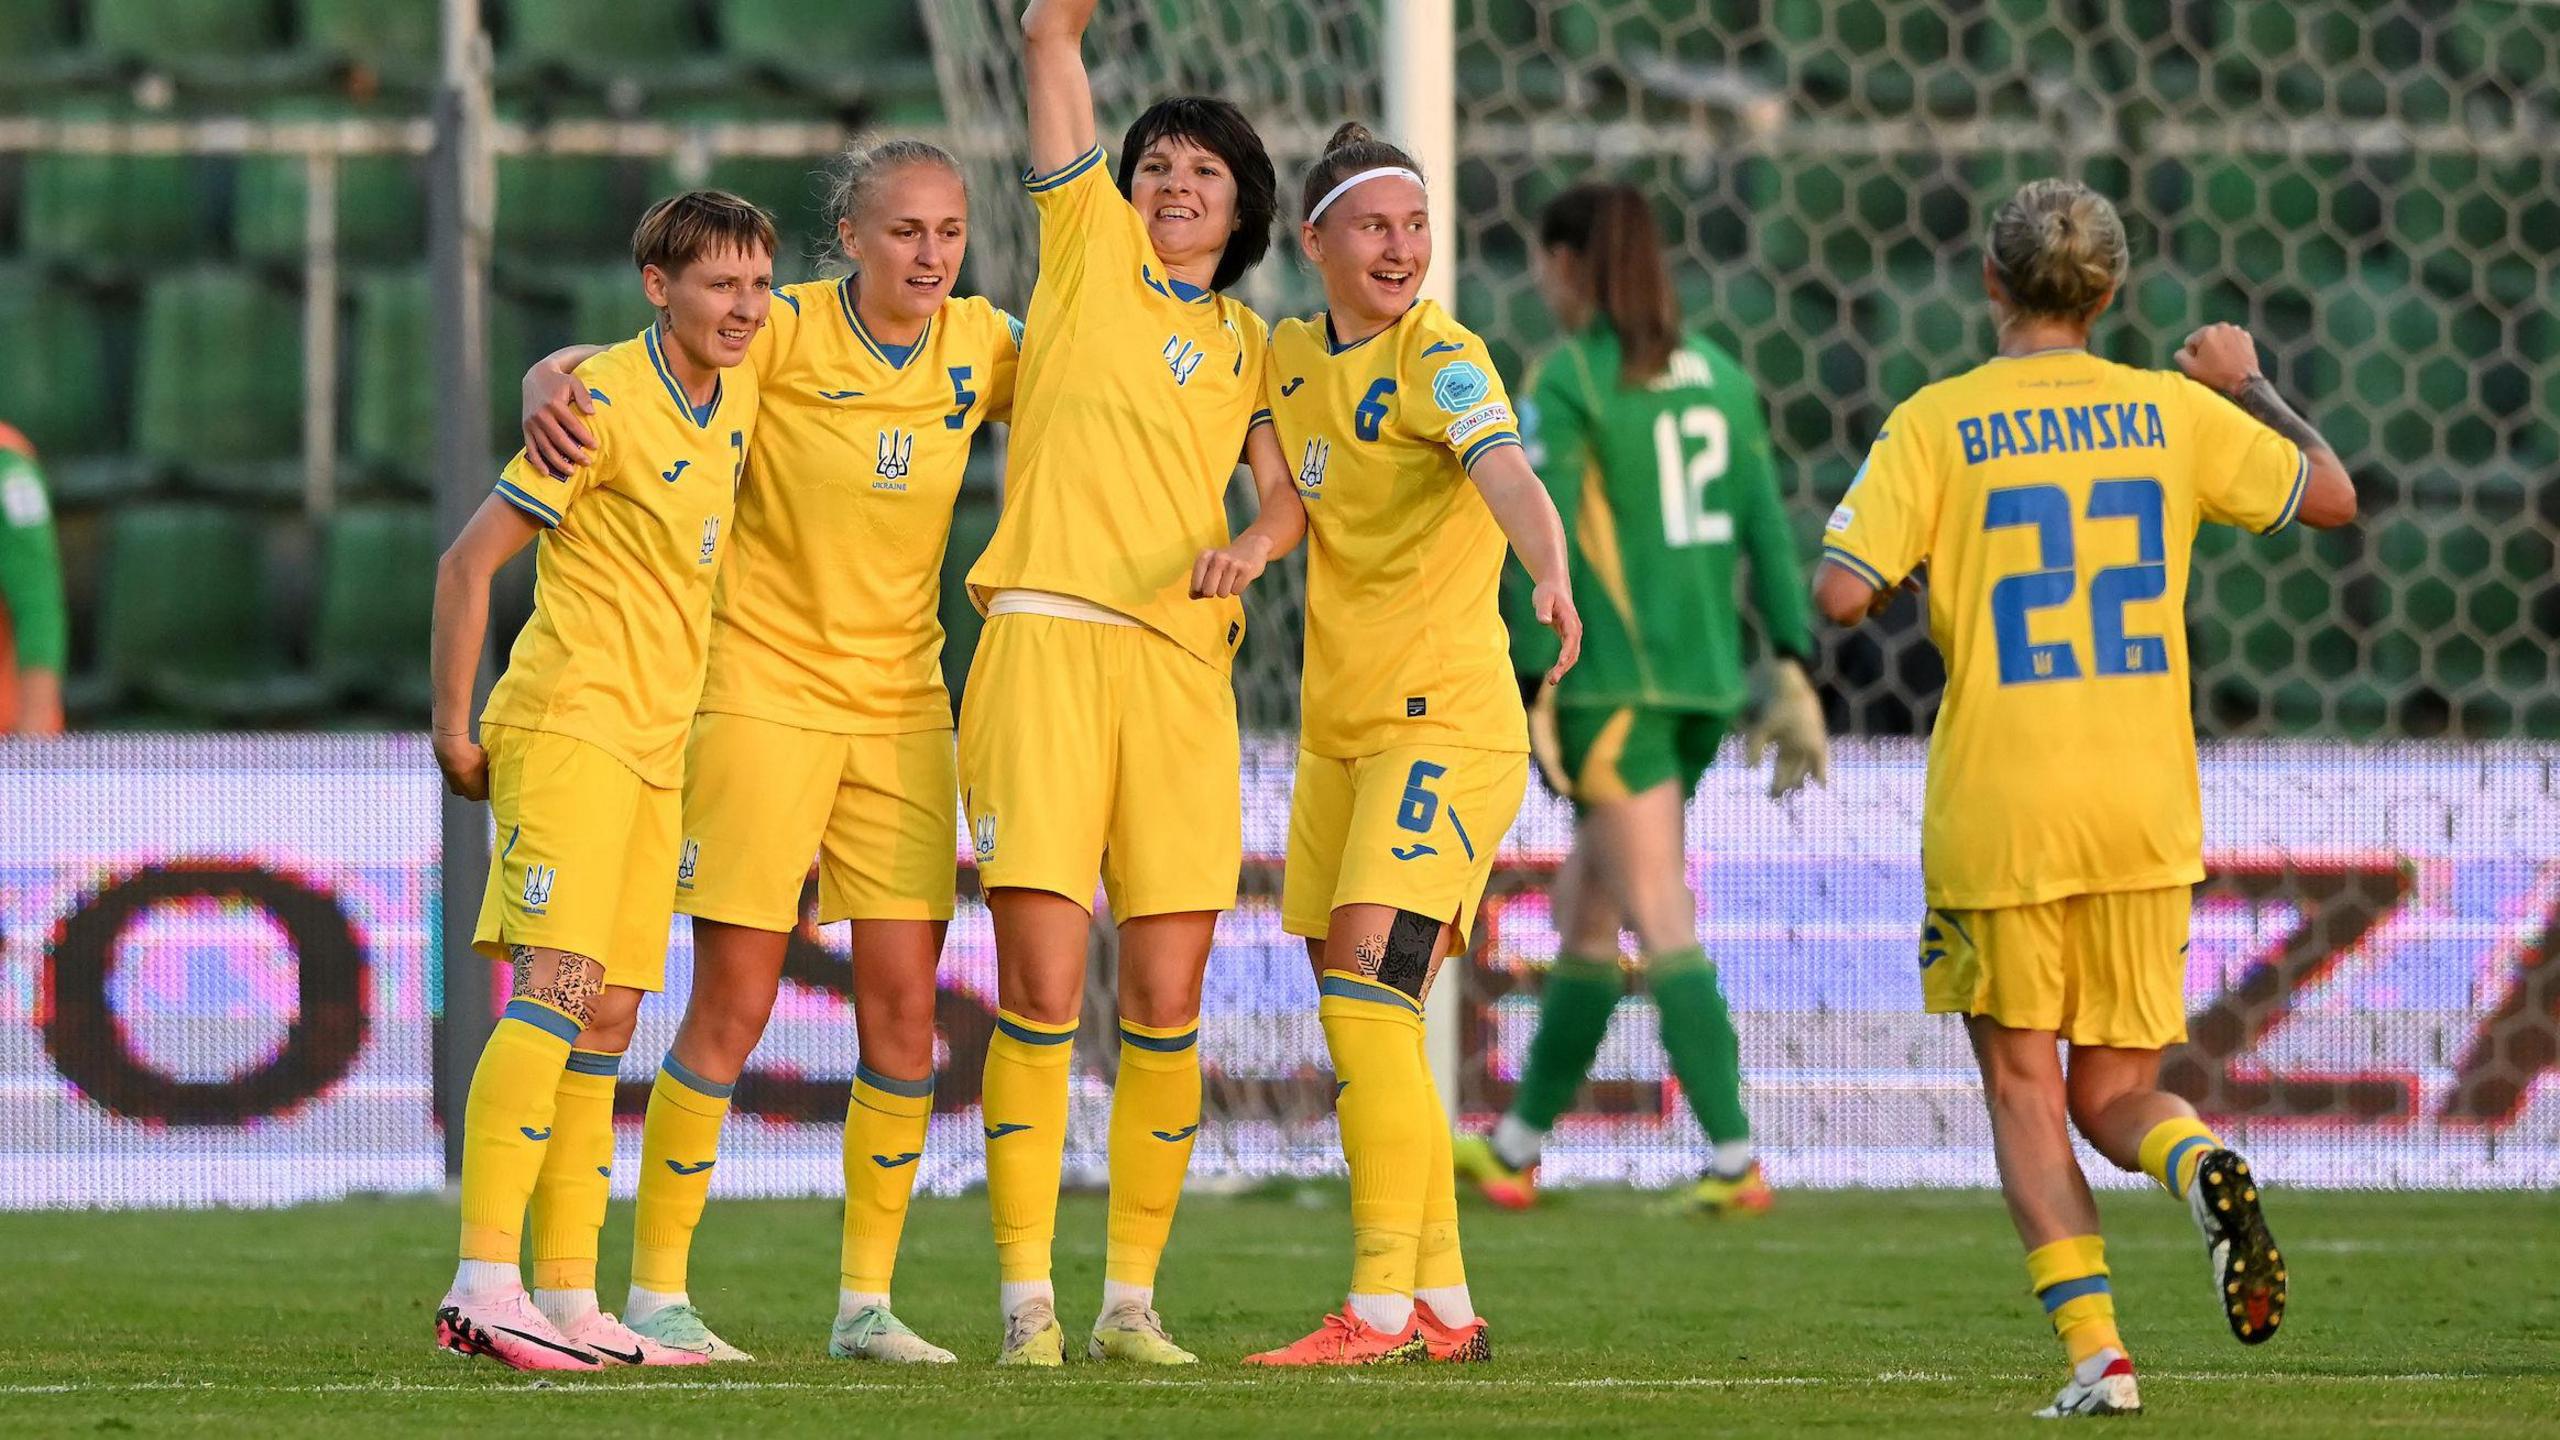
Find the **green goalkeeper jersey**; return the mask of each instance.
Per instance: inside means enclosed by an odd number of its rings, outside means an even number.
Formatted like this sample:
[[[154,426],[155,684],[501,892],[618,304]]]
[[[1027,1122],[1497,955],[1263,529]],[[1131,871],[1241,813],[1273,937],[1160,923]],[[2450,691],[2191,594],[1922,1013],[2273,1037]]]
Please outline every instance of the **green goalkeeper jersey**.
[[[1757,388],[1733,357],[1699,335],[1684,336],[1661,374],[1639,387],[1622,383],[1618,339],[1604,318],[1560,346],[1538,369],[1523,427],[1538,472],[1550,490],[1567,530],[1573,588],[1584,627],[1582,657],[1558,688],[1556,703],[1735,714],[1749,695],[1737,591],[1736,558],[1748,556],[1757,615],[1777,652],[1808,660],[1814,652],[1810,606],[1778,484]],[[1529,616],[1525,575],[1508,592],[1516,669],[1541,672],[1555,660],[1556,639]]]
[[[55,532],[46,487],[34,461],[11,449],[0,446],[0,621],[12,638],[17,668],[60,672],[66,664],[67,630]]]

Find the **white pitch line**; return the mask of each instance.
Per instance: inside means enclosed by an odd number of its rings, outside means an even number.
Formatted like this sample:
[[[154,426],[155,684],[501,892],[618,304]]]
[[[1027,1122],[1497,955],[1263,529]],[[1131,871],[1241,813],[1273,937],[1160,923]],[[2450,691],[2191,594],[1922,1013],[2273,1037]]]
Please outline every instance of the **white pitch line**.
[[[672,1380],[590,1386],[576,1381],[529,1381],[517,1386],[396,1380],[287,1384],[162,1381],[106,1381],[0,1385],[0,1396],[198,1392],[212,1394],[328,1395],[333,1394],[547,1394],[564,1396],[605,1397],[672,1391],[695,1393],[818,1392],[859,1391],[932,1395],[930,1386],[848,1380],[837,1381]],[[1863,1388],[1885,1385],[1943,1385],[1992,1381],[2024,1382],[2047,1378],[2043,1373],[1988,1372],[1972,1375],[1895,1371],[1868,1376],[1600,1377],[1554,1379],[1488,1377],[1450,1382],[1450,1388],[1549,1391],[1598,1389],[1720,1390],[1780,1387]],[[2422,1372],[2358,1374],[2270,1370],[2206,1372],[2147,1372],[2148,1378],[2190,1383],[2313,1382],[2359,1385],[2385,1385],[2469,1382],[2493,1378],[2476,1372]],[[1239,1377],[1230,1379],[1095,1379],[1084,1383],[1115,1388],[1254,1391],[1271,1389],[1270,1381]],[[1377,1384],[1377,1377],[1336,1377],[1332,1384]]]

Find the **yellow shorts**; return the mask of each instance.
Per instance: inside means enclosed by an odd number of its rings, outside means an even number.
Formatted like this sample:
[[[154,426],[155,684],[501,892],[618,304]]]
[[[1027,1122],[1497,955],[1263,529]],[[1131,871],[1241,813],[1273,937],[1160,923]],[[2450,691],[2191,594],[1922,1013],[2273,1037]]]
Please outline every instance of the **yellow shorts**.
[[[814,855],[819,860],[819,923],[850,919],[950,919],[956,875],[957,770],[951,731],[839,735],[736,714],[697,714],[688,743],[681,854],[675,874],[675,910],[681,914],[769,931],[791,931],[799,922],[801,892]]]
[[[2160,889],[2076,896],[2031,906],[1975,911],[1930,910],[1924,928],[1919,962],[1927,1012],[1982,1015],[2010,1028],[2055,1031],[2074,1044],[2157,1050],[2186,1040],[2184,994],[2192,889],[2183,885]]]
[[[1151,629],[1016,612],[990,618],[983,632],[963,700],[958,739],[964,804],[983,886],[1047,890],[1088,905],[1099,878],[1119,921],[1154,914],[1232,909],[1241,869],[1240,740],[1230,678]]]
[[[475,948],[492,959],[505,960],[512,946],[550,948],[589,958],[605,967],[605,984],[647,991],[662,990],[680,844],[681,791],[647,785],[631,768],[599,747],[562,734],[484,723],[481,741],[489,756],[490,803],[497,830],[489,877],[474,937]]]
[[[1495,853],[1517,815],[1527,784],[1528,755],[1425,743],[1347,761],[1298,752],[1282,907],[1285,932],[1318,940],[1328,935],[1331,913],[1343,904],[1380,904],[1451,922],[1463,949],[1494,863]]]

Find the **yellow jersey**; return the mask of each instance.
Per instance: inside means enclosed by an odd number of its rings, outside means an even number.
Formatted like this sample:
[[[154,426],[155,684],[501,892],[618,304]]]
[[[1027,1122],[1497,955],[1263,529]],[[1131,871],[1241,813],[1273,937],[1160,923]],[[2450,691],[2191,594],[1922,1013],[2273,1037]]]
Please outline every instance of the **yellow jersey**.
[[[1888,588],[1925,563],[1929,627],[1947,668],[1946,694],[1930,741],[1922,861],[1929,905],[1955,910],[2026,906],[2075,895],[2159,888],[2201,880],[2202,822],[2183,615],[2194,533],[2206,521],[2273,533],[2293,520],[2308,473],[2302,450],[2209,390],[2176,374],[2135,369],[2073,350],[1994,360],[1918,391],[1892,413],[1827,528],[1825,558]]]
[[[575,372],[597,404],[588,421],[596,441],[590,461],[563,481],[547,475],[520,452],[503,472],[496,493],[546,528],[537,540],[535,606],[482,713],[482,721],[563,734],[610,752],[652,786],[680,787],[687,734],[703,678],[714,584],[756,420],[758,387],[745,365],[723,371],[709,405],[693,408],[666,364],[656,327],[587,359]]]
[[[755,372],[762,408],[737,509],[734,550],[719,576],[701,711],[739,714],[829,733],[898,733],[951,727],[953,713],[940,668],[939,573],[973,437],[981,423],[1006,420],[1012,405],[1017,342],[1012,318],[983,299],[948,299],[911,347],[886,346],[864,329],[850,278],[782,286],[743,366]]]
[[[1423,299],[1383,332],[1344,347],[1334,344],[1329,316],[1284,321],[1273,334],[1266,397],[1308,514],[1309,548],[1301,709],[1302,748],[1321,757],[1355,758],[1426,740],[1501,751],[1527,751],[1526,724],[1498,602],[1506,539],[1467,472],[1483,455],[1521,443],[1511,402],[1481,340],[1433,301]]]
[[[1116,189],[1100,146],[1061,170],[1026,180],[1040,223],[1039,271],[1026,321],[1002,512],[995,535],[967,578],[980,609],[999,588],[1028,588],[1080,597],[1141,622],[1226,673],[1243,630],[1243,609],[1238,599],[1190,599],[1188,582],[1198,553],[1231,540],[1224,497],[1261,399],[1266,327],[1249,308],[1223,295],[1195,289],[1162,273],[1139,214]]]

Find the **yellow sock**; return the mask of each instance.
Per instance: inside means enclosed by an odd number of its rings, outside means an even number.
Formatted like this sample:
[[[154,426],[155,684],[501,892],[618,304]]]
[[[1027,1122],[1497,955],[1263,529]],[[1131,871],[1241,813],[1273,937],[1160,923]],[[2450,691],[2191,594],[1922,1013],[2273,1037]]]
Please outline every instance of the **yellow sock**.
[[[1415,1038],[1421,1024],[1418,1006],[1400,991],[1353,976],[1328,970],[1320,981],[1319,1016],[1336,1072],[1338,1121],[1350,1174],[1354,1261],[1350,1291],[1356,1295],[1412,1295],[1415,1285],[1430,1165],[1431,1131],[1442,1128],[1435,1109],[1426,1113],[1428,1076]]]
[[[1415,1276],[1416,1292],[1461,1288],[1467,1283],[1459,1236],[1452,1139],[1441,1097],[1432,1073],[1422,1028],[1417,1026],[1414,1034],[1424,1093],[1434,1122],[1430,1128],[1429,1174],[1424,1193],[1423,1226]]]
[[[553,1126],[557,1090],[579,1023],[559,1010],[531,999],[512,999],[494,1028],[475,1068],[466,1104],[461,1191],[460,1255],[463,1260],[518,1264],[527,1203],[535,1189]]]
[[[2123,1354],[2125,1348],[2117,1330],[2102,1237],[2087,1234],[2056,1241],[2031,1251],[2025,1258],[2032,1285],[2074,1365],[2110,1347]]]
[[[982,1086],[982,1126],[986,1141],[987,1185],[1001,1281],[1010,1283],[1049,1279],[1067,1118],[1074,1021],[1052,1026],[1000,1010],[987,1055]]]
[[[843,1147],[845,1189],[840,1274],[844,1290],[883,1295],[890,1293],[893,1270],[930,1119],[934,1083],[931,1075],[919,1080],[892,1079],[858,1064],[848,1105]]]
[[[1109,1137],[1110,1186],[1105,1279],[1125,1285],[1152,1287],[1169,1233],[1201,1119],[1201,1075],[1197,1021],[1174,1027],[1148,1027],[1123,1020]]]
[[[2142,1169],[2174,1197],[2184,1199],[2204,1155],[2223,1146],[2219,1138],[2196,1117],[2183,1116],[2163,1121],[2154,1126],[2141,1143],[2139,1156]]]
[[[685,1292],[690,1245],[705,1204],[717,1153],[719,1135],[734,1085],[708,1081],[683,1066],[671,1053],[666,1057],[654,1083],[644,1122],[642,1168],[638,1181],[631,1283],[634,1288],[663,1293]]]
[[[552,1133],[531,1205],[532,1284],[540,1290],[594,1290],[599,1237],[608,1204],[614,1143],[613,1108],[620,1055],[572,1049],[558,1087]]]

